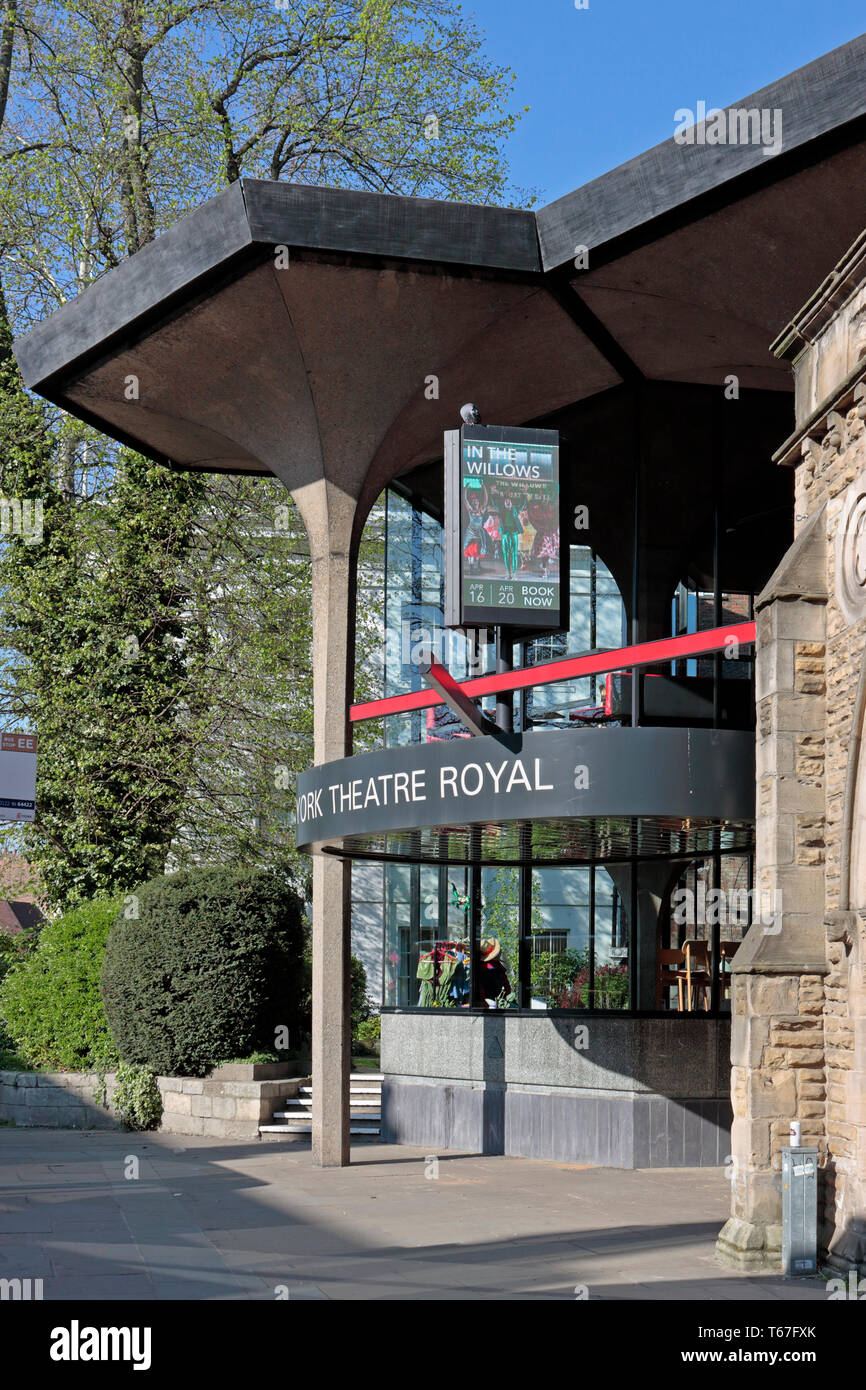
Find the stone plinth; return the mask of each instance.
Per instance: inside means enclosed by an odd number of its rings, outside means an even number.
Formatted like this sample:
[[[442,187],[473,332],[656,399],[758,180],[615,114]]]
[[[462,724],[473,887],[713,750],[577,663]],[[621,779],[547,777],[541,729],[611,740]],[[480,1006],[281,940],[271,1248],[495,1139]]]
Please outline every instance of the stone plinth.
[[[728,1091],[729,1020],[723,1019],[556,1017],[542,1013],[466,1015],[460,1013],[422,1014],[409,1011],[382,1014],[382,1141],[626,1168],[721,1166],[729,1161],[731,1112]]]

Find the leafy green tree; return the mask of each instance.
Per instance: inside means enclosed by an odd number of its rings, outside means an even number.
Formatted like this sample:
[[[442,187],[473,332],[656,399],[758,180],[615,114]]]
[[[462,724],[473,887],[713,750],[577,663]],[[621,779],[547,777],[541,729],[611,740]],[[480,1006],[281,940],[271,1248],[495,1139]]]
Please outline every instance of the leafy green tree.
[[[2,560],[3,604],[0,613],[0,646],[8,653],[2,675],[16,723],[38,729],[37,822],[22,825],[18,833],[50,904],[70,904],[128,887],[162,868],[188,788],[194,740],[197,652],[183,628],[186,594],[179,582],[202,481],[159,468],[128,452],[120,456],[112,489],[99,507],[77,507],[51,479],[51,462],[25,432],[38,408],[12,390],[0,395],[0,425],[17,426],[21,448],[2,454],[0,474],[4,494],[24,498],[36,494],[42,509],[42,540],[32,544],[23,535],[7,537]]]
[[[15,835],[41,869],[46,903],[59,908],[97,891],[129,888],[159,868],[227,857],[271,865],[286,856],[295,774],[312,760],[309,567],[301,519],[284,491],[268,479],[185,479],[119,450],[85,425],[25,396],[10,358],[0,356],[0,479],[5,495],[42,498],[45,539],[29,548],[10,539],[0,547],[0,716],[9,728],[27,722],[40,734],[38,822]],[[516,120],[508,108],[514,76],[485,57],[480,32],[450,0],[243,0],[0,0],[0,346],[70,298],[145,244],[190,208],[240,177],[264,177],[496,203],[510,197],[501,150]]]

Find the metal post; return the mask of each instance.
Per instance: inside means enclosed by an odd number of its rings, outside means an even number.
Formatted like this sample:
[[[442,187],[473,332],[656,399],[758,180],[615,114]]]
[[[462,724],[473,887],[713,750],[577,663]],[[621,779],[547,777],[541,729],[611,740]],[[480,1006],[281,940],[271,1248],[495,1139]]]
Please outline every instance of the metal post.
[[[595,1007],[595,940],[596,928],[595,917],[596,909],[595,886],[595,864],[589,866],[590,884],[590,901],[589,912],[590,922],[588,972],[586,1006],[589,1010]],[[614,918],[616,914],[616,891],[614,887]],[[616,935],[615,926],[612,922],[612,943]]]
[[[511,672],[513,668],[513,641],[508,631],[498,624],[495,630],[496,638],[496,674],[503,674]],[[496,695],[496,725],[499,730],[508,733],[513,732],[513,691],[503,691]]]
[[[472,1007],[476,1008],[482,1005],[478,967],[481,932],[482,902],[482,890],[480,857],[481,853],[481,827],[473,826],[470,831],[469,859],[470,857],[469,878],[470,910],[469,917],[470,930],[469,935],[471,970],[471,990],[470,999]]]
[[[720,896],[721,884],[721,858],[719,837],[712,855],[712,887],[714,891],[715,910],[711,927],[709,944],[711,961],[711,995],[710,1002],[712,1014],[719,1012],[720,997],[720,945],[721,941],[720,904],[722,900]],[[715,832],[720,838],[720,830]]]
[[[634,646],[640,642],[639,595],[640,518],[640,497],[642,454],[642,416],[640,386],[635,388],[633,421],[634,431],[632,446],[634,470],[633,501],[632,587],[631,641]],[[641,712],[641,678],[639,669],[633,665],[631,675],[631,724],[633,728],[640,724]]]
[[[782,1147],[782,1269],[785,1277],[802,1277],[817,1274],[817,1212],[818,1148],[796,1145],[792,1143],[790,1147]]]
[[[533,951],[532,936],[532,877],[531,854],[531,826],[523,821],[519,828],[519,855],[521,862],[519,871],[518,986],[516,991],[521,1009],[529,1008],[531,1000],[531,972]]]
[[[636,829],[633,823],[631,834],[632,859],[630,864],[629,941],[629,991],[630,1011],[634,1012],[640,1006],[639,991],[639,956],[640,942],[638,928],[638,890],[636,854]]]
[[[714,491],[713,506],[714,527],[713,542],[714,626],[719,627],[722,622],[721,529],[722,486],[724,460],[722,438],[723,419],[718,403],[716,409],[715,452],[713,478]],[[719,728],[721,723],[722,703],[722,653],[716,653],[713,659],[713,728]]]

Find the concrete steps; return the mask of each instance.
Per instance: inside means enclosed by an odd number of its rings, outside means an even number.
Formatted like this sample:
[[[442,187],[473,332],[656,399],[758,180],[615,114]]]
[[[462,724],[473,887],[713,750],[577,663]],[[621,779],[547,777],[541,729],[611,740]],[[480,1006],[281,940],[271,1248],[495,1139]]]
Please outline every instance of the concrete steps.
[[[350,1134],[378,1136],[380,1132],[382,1073],[350,1073]],[[311,1086],[300,1086],[297,1095],[286,1099],[285,1109],[274,1113],[272,1123],[259,1126],[259,1134],[268,1136],[281,1135],[308,1134],[312,1132],[312,1117],[313,1091]]]

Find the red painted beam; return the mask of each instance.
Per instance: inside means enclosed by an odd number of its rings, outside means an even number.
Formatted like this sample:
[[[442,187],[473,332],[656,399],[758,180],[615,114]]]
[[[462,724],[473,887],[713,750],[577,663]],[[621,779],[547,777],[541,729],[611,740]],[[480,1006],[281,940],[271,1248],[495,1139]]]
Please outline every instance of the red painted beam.
[[[422,661],[419,666],[422,676],[427,683],[439,696],[440,702],[448,706],[457,716],[472,735],[488,735],[494,732],[496,726],[481,713],[472,699],[465,695],[459,683],[455,681],[446,668],[431,658],[429,661]]]
[[[475,699],[505,691],[522,689],[640,666],[653,665],[723,650],[731,644],[748,645],[755,642],[756,625],[753,621],[706,630],[699,633],[659,640],[585,656],[567,658],[534,667],[480,677],[459,683],[458,688],[463,695]],[[355,705],[350,708],[350,722],[361,722],[388,715],[427,708],[442,703],[441,697],[428,689]]]

